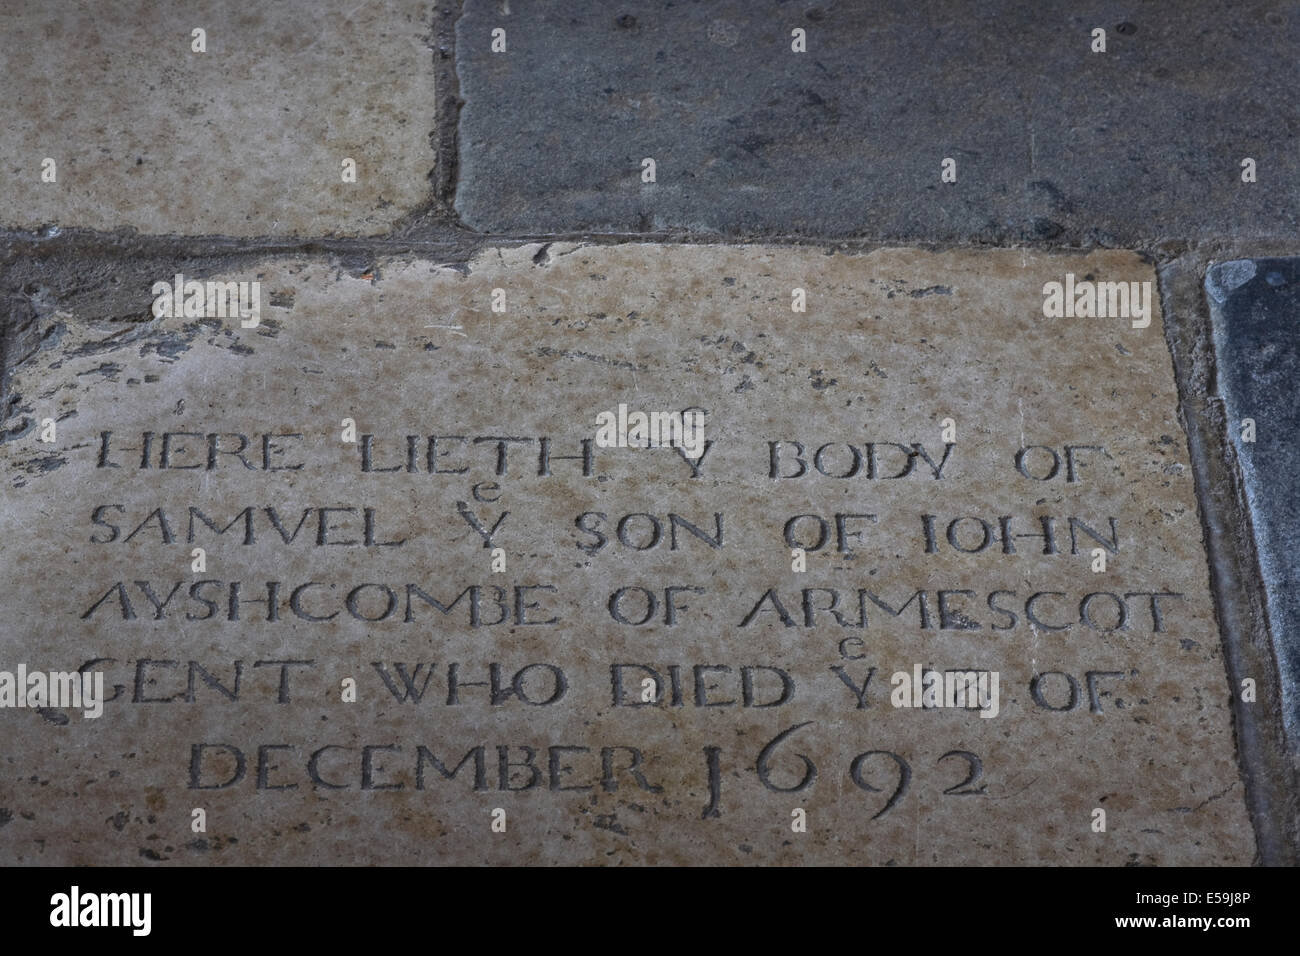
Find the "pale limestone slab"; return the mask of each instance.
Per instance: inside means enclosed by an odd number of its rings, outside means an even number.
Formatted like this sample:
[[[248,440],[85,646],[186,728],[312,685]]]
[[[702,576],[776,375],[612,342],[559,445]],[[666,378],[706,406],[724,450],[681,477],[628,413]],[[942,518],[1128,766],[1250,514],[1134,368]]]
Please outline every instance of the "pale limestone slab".
[[[124,697],[60,725],[30,710],[4,710],[3,859],[16,863],[1250,864],[1255,848],[1234,753],[1231,712],[1186,449],[1157,301],[1148,327],[1124,319],[1043,317],[1043,284],[1076,279],[1152,283],[1154,272],[1137,255],[1111,251],[1057,257],[1022,250],[844,254],[805,248],[563,244],[487,250],[460,271],[421,260],[392,259],[355,279],[325,260],[273,259],[225,280],[262,282],[261,327],[242,330],[237,319],[149,319],[145,305],[138,323],[53,314],[67,329],[14,373],[19,416],[32,427],[2,446],[3,669],[68,670],[93,659]],[[593,447],[591,476],[580,459],[555,459],[539,474],[542,436],[555,455],[577,455],[597,415],[626,402],[633,410],[707,409],[705,436],[715,443],[695,476],[675,451]],[[889,676],[915,667],[976,668],[1000,673],[1000,712],[893,708]],[[555,703],[489,702],[490,687],[468,686],[448,705],[448,665],[466,682],[533,664],[563,670],[566,693]],[[729,666],[701,672],[704,704],[743,700],[742,666],[780,668],[795,682],[794,699],[775,707],[696,706],[694,665]],[[965,555],[947,543],[947,522],[957,516],[984,516],[999,536],[1037,532],[1052,517],[1057,553],[1045,556],[1041,537]],[[1079,452],[1075,482],[1020,475],[1013,459],[1021,446],[1105,446]],[[830,478],[810,468],[823,443],[876,443],[876,477]],[[665,701],[641,708],[612,705],[611,664],[652,665]],[[797,573],[781,529],[795,515],[824,514],[832,543]],[[435,663],[422,703],[398,702],[371,663]],[[469,586],[506,588],[510,617],[491,626],[500,612],[485,598],[474,627],[467,596],[445,614],[416,595],[405,623],[408,583],[447,605]],[[611,593],[646,586],[658,593],[658,615],[642,627],[615,621]],[[618,520],[628,514],[656,514],[664,543],[641,551],[618,543]],[[771,479],[769,442],[803,441],[811,474]],[[502,792],[498,746],[515,762],[532,746],[539,785]],[[229,751],[204,751],[192,781],[194,744],[226,744],[245,754],[245,777],[227,789],[195,790],[235,772]],[[237,659],[244,672],[236,701],[194,672],[194,702],[186,702],[188,660],[230,687]],[[460,514],[459,502],[487,529],[508,511],[495,538],[506,571],[493,573],[491,548]],[[246,507],[255,543],[243,545],[244,520],[220,535],[199,520],[187,541],[190,506],[225,529]],[[371,466],[342,439],[343,419],[373,437]],[[551,694],[553,672],[535,666],[520,683],[531,700]],[[527,438],[507,445],[442,438],[429,474],[427,435]],[[772,670],[749,671],[755,704],[780,689]],[[921,444],[942,476],[918,456],[901,479],[902,453],[883,443]],[[1105,571],[1092,571],[1095,541],[1068,518],[1110,538]],[[315,660],[289,670],[289,702],[279,704],[280,667],[256,661]],[[638,546],[653,536],[652,522],[635,517],[624,535]],[[854,457],[842,444],[821,459],[837,475]],[[765,746],[769,784],[788,789],[817,772],[803,791],[766,788],[757,771]],[[713,547],[668,514],[712,535],[722,513],[721,547]],[[241,582],[239,621],[229,621],[230,582]],[[937,515],[934,553],[927,553],[923,514]],[[665,587],[678,590],[676,621],[665,623]],[[833,553],[836,513],[853,553]],[[39,443],[40,421],[58,419],[56,442]],[[859,685],[874,666],[862,709],[843,677]],[[979,526],[958,526],[955,540],[974,549]],[[181,583],[157,621],[141,580],[160,602]],[[159,470],[165,432],[200,436],[168,439],[171,469]],[[669,665],[678,665],[682,706],[673,706]],[[356,678],[359,701],[341,702],[341,681]],[[415,472],[406,471],[405,435],[416,435]],[[206,571],[191,572],[191,548],[206,548]],[[191,833],[191,811],[206,810],[207,833]],[[909,786],[886,811],[905,761]],[[806,290],[807,312],[792,312],[792,288]],[[720,794],[710,798],[709,757],[716,760]],[[507,829],[491,832],[492,810],[505,809]],[[625,768],[639,751],[645,787]],[[843,625],[825,610],[838,588]],[[264,463],[259,435],[300,433],[272,440]],[[269,622],[266,582],[280,582]],[[957,434],[945,463],[944,419]],[[1093,832],[1094,810],[1106,810],[1106,832]],[[629,671],[628,697],[639,700],[639,674]]]
[[[389,3],[330,0],[311,4],[249,4],[231,0],[208,0],[183,6],[150,0],[51,0],[6,11],[0,53],[7,93],[0,101],[0,225],[19,228],[76,227],[110,230],[125,227],[152,234],[289,235],[380,234],[427,199],[433,154],[434,66],[430,44],[432,5],[422,0]],[[356,183],[342,182],[342,159],[356,160]],[[55,159],[57,182],[41,181],[42,162]],[[193,52],[192,30],[206,31],[206,53]]]

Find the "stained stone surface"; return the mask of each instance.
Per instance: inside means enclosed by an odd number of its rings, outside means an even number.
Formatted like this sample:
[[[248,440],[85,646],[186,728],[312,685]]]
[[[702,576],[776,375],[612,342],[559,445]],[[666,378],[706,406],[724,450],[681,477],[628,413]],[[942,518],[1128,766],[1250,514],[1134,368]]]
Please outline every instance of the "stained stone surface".
[[[806,248],[559,244],[484,251],[464,269],[393,258],[359,279],[326,259],[274,258],[228,281],[260,281],[264,307],[257,329],[228,318],[150,318],[147,288],[135,320],[46,313],[47,345],[13,372],[15,436],[0,445],[3,670],[100,670],[119,694],[96,720],[68,710],[4,709],[1,855],[6,863],[421,863],[1248,864],[1256,854],[1234,755],[1227,685],[1162,319],[1044,318],[1044,283],[1063,280],[1155,282],[1152,268],[1130,252],[1051,256],[1017,250],[835,254]],[[708,453],[695,463],[672,448],[590,447],[597,414],[623,405],[646,412],[704,408]],[[998,672],[999,712],[891,706],[891,675],[918,667]],[[614,705],[611,665],[645,665],[623,669],[624,696]],[[40,442],[44,419],[58,420],[53,443]],[[206,833],[192,832],[193,810],[206,811]],[[794,288],[805,290],[807,312],[792,311]]]
[[[429,137],[434,121],[433,55],[429,45],[432,7],[422,0],[388,3],[329,0],[310,3],[245,4],[236,0],[202,0],[180,6],[156,0],[50,0],[8,5],[0,48],[7,93],[0,100],[0,226],[21,228],[74,227],[110,230],[127,227],[146,233],[253,235],[365,235],[381,233],[426,199],[434,156]],[[356,183],[342,182],[342,159],[357,161]],[[42,182],[42,161],[55,159],[57,182]],[[194,28],[206,30],[206,53],[192,51]]]
[[[1300,734],[1300,574],[1294,556],[1294,543],[1300,535],[1300,480],[1295,469],[1295,436],[1300,428],[1300,410],[1295,401],[1300,372],[1300,258],[1260,258],[1217,263],[1208,270],[1205,288],[1212,315],[1219,391],[1226,404],[1230,435],[1241,472],[1267,597],[1269,621],[1281,677],[1285,719],[1290,735]]]
[[[1117,246],[1163,238],[1295,236],[1300,214],[1299,126],[1290,65],[1300,40],[1300,8],[1282,0],[1186,4],[1172,17],[1158,7],[1035,0],[870,4],[727,0],[698,5],[672,2],[531,4],[468,0],[457,26],[457,64],[462,98],[458,209],[466,224],[483,231],[674,230],[747,235],[858,235],[893,241],[1057,241]],[[956,161],[956,183],[940,181],[944,159]],[[655,183],[642,183],[642,160],[655,159]],[[1255,160],[1257,182],[1243,183],[1241,162]],[[1105,30],[1106,52],[1092,53],[1094,29]],[[492,53],[492,33],[505,30],[506,52]],[[795,29],[805,31],[806,53],[792,52]]]

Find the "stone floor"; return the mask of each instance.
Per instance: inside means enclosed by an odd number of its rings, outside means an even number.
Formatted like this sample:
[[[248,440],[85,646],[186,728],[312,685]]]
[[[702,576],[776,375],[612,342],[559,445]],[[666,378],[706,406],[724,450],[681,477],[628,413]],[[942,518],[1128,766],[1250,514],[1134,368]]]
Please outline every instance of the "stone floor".
[[[0,819],[5,863],[455,862],[1289,864],[1300,862],[1300,568],[1289,545],[1300,531],[1294,450],[1300,201],[1300,107],[1294,89],[1300,6],[1279,0],[1180,5],[1026,2],[855,5],[841,2],[329,2],[165,4],[154,0],[34,0],[7,11],[0,53],[10,92],[0,103],[0,421],[2,670],[103,665],[124,691],[104,730],[52,711],[4,711]],[[516,606],[510,633],[423,638],[366,625],[369,604],[329,627],[204,626],[159,604],[191,543],[153,523],[151,549],[96,549],[106,522],[141,528],[153,507],[238,509],[360,506],[366,494],[398,513],[401,533],[441,540],[427,567],[448,580],[487,560],[478,550],[495,480],[524,531],[505,551],[517,587],[572,577],[600,598],[637,576],[721,594],[699,624],[653,626],[636,641],[579,598],[578,626],[549,641],[523,635],[549,605]],[[699,397],[739,439],[823,442],[901,442],[908,469],[932,467],[907,451],[956,418],[956,492],[847,490],[825,476],[859,464],[835,457],[812,490],[787,487],[719,445],[717,478],[683,456],[671,480],[636,466],[584,484],[578,431],[557,431],[555,486],[443,450],[475,477],[429,496],[450,517],[430,519],[414,486],[270,473],[273,447],[252,436],[356,425],[388,468],[437,473],[438,452],[404,450],[403,434],[534,436],[627,395],[668,408]],[[1114,632],[1076,613],[1069,641],[1019,621],[1000,636],[992,596],[972,618],[990,638],[938,633],[967,619],[869,639],[878,690],[895,668],[996,663],[1010,685],[1001,722],[936,715],[936,734],[874,700],[870,720],[836,708],[860,676],[824,628],[829,589],[871,586],[954,601],[996,590],[1046,593],[1188,594],[1185,619],[1126,603]],[[815,514],[912,513],[1078,517],[1099,533],[1109,513],[1133,536],[1111,554],[1115,586],[1094,586],[1085,561],[1010,560],[1004,524],[1000,564],[962,546],[834,557],[791,586],[778,522],[772,549],[754,526],[805,507]],[[594,693],[613,661],[780,668],[812,690],[797,714],[672,711],[647,730]],[[394,710],[375,660],[546,661],[552,653],[575,681],[570,712],[473,710],[437,720]],[[694,521],[721,508],[739,516],[725,557],[693,566],[554,551],[547,532],[583,514],[680,513]],[[490,748],[535,745],[547,792],[509,793],[520,765],[442,804],[413,794],[424,742]],[[1041,288],[1065,277],[1153,285],[1148,326],[1044,315]],[[361,583],[370,558],[287,554],[264,544],[211,551],[212,579],[254,581],[314,582],[323,565]],[[1094,485],[1030,493],[993,464],[1020,447],[1106,446]],[[155,283],[188,280],[260,283],[258,322],[158,310]],[[298,713],[266,663],[309,657],[326,667]],[[636,733],[662,761],[662,789],[642,788],[616,745]],[[796,597],[757,635],[740,626],[746,608],[778,578]],[[759,749],[812,722],[831,735],[792,749],[769,775]],[[266,478],[248,489],[208,470],[197,442]],[[359,773],[298,761],[320,747],[366,748]],[[139,474],[126,456],[172,454],[203,476]],[[338,677],[368,675],[354,712],[338,713]],[[226,707],[234,659],[248,662],[242,711]],[[512,827],[492,846],[484,815],[504,805]],[[109,474],[106,429],[134,435]],[[189,448],[152,449],[143,433],[193,436]],[[800,753],[822,770],[799,799]],[[1064,673],[1069,707],[1037,680]],[[421,582],[388,553],[375,570]],[[789,823],[792,806],[809,815],[805,844]],[[177,717],[150,701],[199,700]],[[1084,674],[1127,674],[1123,691]],[[308,532],[332,545],[326,514]],[[221,775],[247,784],[201,791]]]

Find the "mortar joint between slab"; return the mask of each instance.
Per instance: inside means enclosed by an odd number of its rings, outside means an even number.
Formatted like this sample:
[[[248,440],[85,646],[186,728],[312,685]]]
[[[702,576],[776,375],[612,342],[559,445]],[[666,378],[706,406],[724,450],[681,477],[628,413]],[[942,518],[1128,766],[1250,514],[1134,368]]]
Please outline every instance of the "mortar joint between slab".
[[[462,0],[438,0],[434,4],[428,39],[433,63],[437,103],[434,113],[434,125],[429,135],[430,143],[435,155],[434,165],[428,175],[431,189],[428,201],[407,213],[394,226],[388,235],[395,236],[433,227],[464,229],[455,208],[455,195],[459,179],[459,137],[460,115],[464,102],[461,96],[456,50],[456,27],[464,13]]]
[[[1156,270],[1166,343],[1171,355],[1180,416],[1188,441],[1188,454],[1196,490],[1195,496],[1208,565],[1209,581],[1231,703],[1235,754],[1256,839],[1257,862],[1267,865],[1296,865],[1300,860],[1300,776],[1278,706],[1244,704],[1238,692],[1243,674],[1262,680],[1265,668],[1277,672],[1250,518],[1234,448],[1227,431],[1225,405],[1211,390],[1217,373],[1204,288],[1205,268],[1213,256],[1192,252]],[[1253,569],[1254,588],[1246,583]]]

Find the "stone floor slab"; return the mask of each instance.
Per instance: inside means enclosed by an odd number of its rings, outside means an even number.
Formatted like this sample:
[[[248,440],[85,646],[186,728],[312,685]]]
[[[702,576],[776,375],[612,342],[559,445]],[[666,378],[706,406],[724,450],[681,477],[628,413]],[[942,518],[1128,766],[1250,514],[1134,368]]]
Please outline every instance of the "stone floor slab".
[[[396,257],[357,277],[324,258],[277,258],[221,281],[261,283],[256,327],[228,315],[152,316],[145,288],[137,316],[43,311],[44,347],[12,372],[15,412],[0,448],[3,668],[101,672],[112,695],[99,719],[68,709],[5,709],[2,856],[7,863],[447,863],[1244,864],[1254,859],[1201,533],[1157,296],[1144,316],[1047,318],[1044,285],[1060,281],[1085,302],[1087,282],[1155,283],[1153,266],[1127,251],[1051,256],[1021,250],[834,254],[808,248],[550,244],[486,250],[461,269]],[[599,445],[598,415],[704,410],[702,453]],[[981,710],[904,706],[901,689],[929,670],[1000,675]]]
[[[1300,565],[1296,562],[1294,542],[1300,537],[1300,480],[1296,468],[1295,436],[1300,428],[1300,408],[1295,399],[1300,376],[1300,336],[1296,325],[1300,314],[1300,258],[1264,258],[1219,262],[1209,269],[1205,285],[1214,327],[1218,388],[1226,406],[1231,441],[1240,467],[1266,593],[1270,625],[1282,682],[1283,710],[1288,732],[1293,738],[1300,734]]]
[[[852,235],[900,241],[1058,241],[1129,245],[1162,238],[1293,236],[1300,221],[1300,118],[1291,86],[1293,52],[1300,44],[1300,13],[1294,4],[1257,0],[1224,12],[1219,4],[1186,3],[1176,15],[1109,4],[1000,0],[992,3],[862,4],[729,0],[707,4],[583,2],[554,5],[468,0],[456,34],[461,94],[459,212],[470,227],[489,232],[688,230],[707,234]],[[1257,166],[1257,183],[1243,183],[1241,162],[1249,157]],[[1093,29],[1105,30],[1105,53],[1092,53]],[[944,160],[955,160],[956,183],[941,182]],[[655,160],[655,183],[642,182],[642,162]],[[793,52],[795,29],[804,31],[807,53]],[[492,52],[496,30],[504,30],[505,52]]]
[[[0,101],[0,227],[132,229],[145,233],[199,235],[368,235],[388,232],[396,221],[427,200],[435,158],[429,141],[434,125],[432,6],[423,0],[388,3],[339,0],[249,5],[238,0],[203,0],[182,6],[153,0],[52,0],[6,9],[0,49],[7,94]],[[205,30],[206,52],[194,52],[193,29]],[[355,183],[343,180],[343,160],[356,161]],[[46,158],[54,161],[54,182],[43,179]]]

